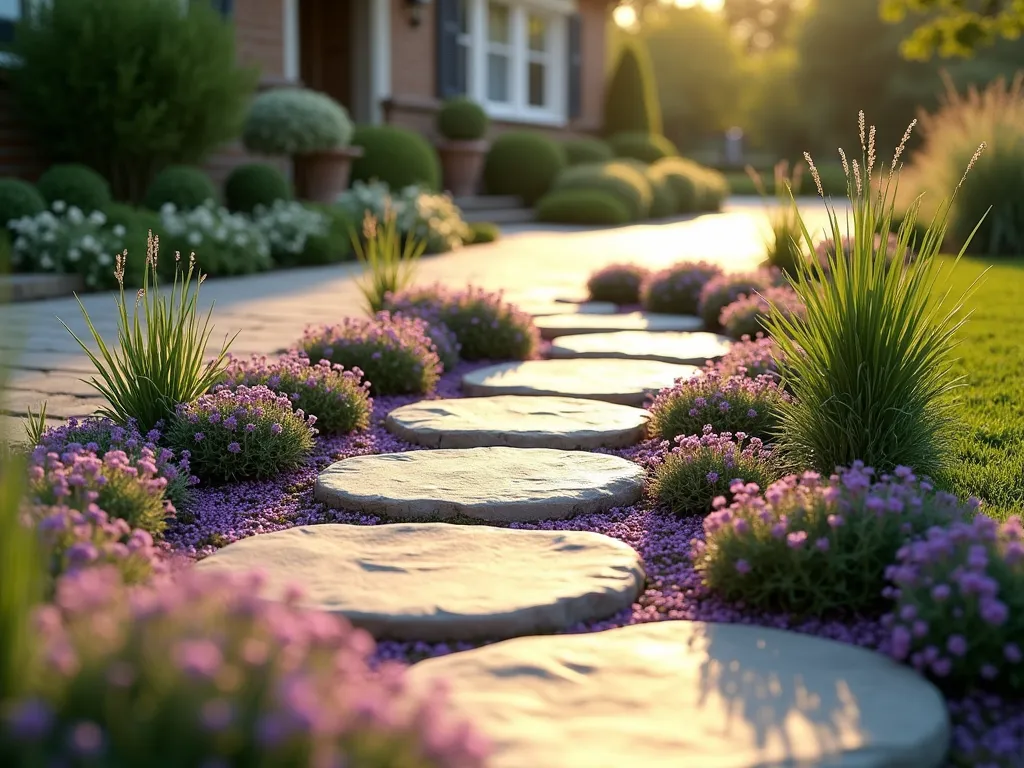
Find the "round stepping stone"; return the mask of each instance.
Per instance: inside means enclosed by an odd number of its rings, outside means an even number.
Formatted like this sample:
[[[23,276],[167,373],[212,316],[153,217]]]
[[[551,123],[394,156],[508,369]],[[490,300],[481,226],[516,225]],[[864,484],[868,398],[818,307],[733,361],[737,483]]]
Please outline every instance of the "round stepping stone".
[[[406,520],[448,519],[460,515],[488,522],[518,522],[568,518],[577,514],[598,512],[635,503],[641,497],[644,473],[639,465],[619,457],[592,453],[536,448],[483,447],[466,449],[446,449],[351,457],[330,465],[318,476],[314,488],[314,498],[330,506]]]
[[[548,340],[563,336],[596,333],[606,333],[624,331],[673,332],[689,332],[703,330],[703,322],[698,316],[651,314],[639,312],[625,314],[603,315],[571,314],[540,317],[535,320],[535,325],[539,328],[542,338]]]
[[[577,398],[512,396],[423,401],[398,408],[390,412],[384,423],[388,431],[406,441],[434,448],[468,448],[490,446],[509,446],[521,448],[548,448],[568,450],[585,450],[603,447],[624,447],[636,444],[646,435],[649,414],[645,409]]]
[[[849,645],[800,634],[752,626],[665,621],[594,633],[521,638],[422,662],[410,668],[410,681],[415,689],[438,680],[448,681],[454,711],[469,719],[494,745],[488,768],[593,768],[609,766],[656,766],[660,768],[744,768],[755,766],[828,766],[832,768],[888,768],[892,766],[943,767],[951,731],[942,695],[922,677],[882,655]]]
[[[543,301],[532,301],[516,304],[518,308],[534,317],[543,317],[557,315],[615,315],[618,311],[617,305],[607,302],[594,302],[574,303],[554,301],[547,302]]]
[[[648,396],[670,386],[679,378],[688,379],[700,372],[699,367],[654,361],[615,359],[581,359],[577,360],[539,360],[498,364],[467,373],[462,380],[462,389],[469,396],[519,395],[538,396],[559,396],[599,400],[626,405],[642,406]]]
[[[668,332],[664,333],[625,331],[612,333],[576,335],[560,337],[554,340],[548,354],[553,358],[571,359],[588,358],[624,358],[638,360],[649,360],[703,366],[708,360],[716,360],[727,353],[732,343],[728,337],[707,332],[683,333]]]
[[[643,588],[646,578],[639,555],[629,545],[598,533],[575,531],[533,531],[436,523],[416,523],[372,526],[330,524],[300,527],[246,538],[231,544],[198,563],[200,569],[247,572],[258,568],[266,574],[265,598],[280,599],[291,583],[303,587],[305,606],[342,615],[380,639],[442,641],[501,639],[564,630],[579,622],[606,618],[630,606]]]

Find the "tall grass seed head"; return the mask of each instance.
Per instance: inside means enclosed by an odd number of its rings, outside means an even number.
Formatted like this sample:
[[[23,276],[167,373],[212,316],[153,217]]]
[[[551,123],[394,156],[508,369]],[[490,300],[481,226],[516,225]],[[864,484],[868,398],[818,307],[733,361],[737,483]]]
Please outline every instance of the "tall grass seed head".
[[[780,271],[775,269],[763,269],[755,272],[721,274],[710,279],[701,289],[698,305],[698,313],[704,322],[706,329],[713,330],[720,328],[719,321],[723,309],[744,295],[750,295],[755,292],[762,291],[770,287],[782,285],[785,281]]]
[[[743,295],[722,309],[719,321],[726,334],[735,339],[767,332],[765,320],[771,315],[773,308],[784,316],[792,320],[802,320],[806,315],[806,307],[798,294],[789,286],[767,287],[757,292]]]
[[[644,281],[641,291],[641,301],[644,308],[650,312],[686,315],[696,315],[698,311],[700,295],[706,283],[724,272],[720,267],[707,261],[683,261],[665,269],[650,274]]]
[[[642,283],[650,273],[648,269],[638,264],[630,263],[623,263],[609,265],[593,273],[590,277],[587,284],[590,301],[610,302],[619,305],[634,305],[640,303],[640,296]]]

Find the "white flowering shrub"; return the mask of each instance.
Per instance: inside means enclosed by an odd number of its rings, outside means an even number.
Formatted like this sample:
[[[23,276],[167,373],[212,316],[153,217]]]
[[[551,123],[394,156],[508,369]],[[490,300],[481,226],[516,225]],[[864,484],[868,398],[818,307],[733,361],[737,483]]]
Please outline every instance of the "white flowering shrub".
[[[325,214],[295,201],[276,200],[270,207],[259,205],[254,207],[252,218],[255,225],[269,243],[273,262],[281,264],[316,263],[316,259],[307,258],[307,250],[326,247],[325,241],[329,234],[330,222]]]
[[[386,183],[375,181],[368,183],[356,181],[351,188],[338,197],[338,205],[342,207],[353,221],[360,222],[367,211],[382,222],[388,209],[394,213],[399,231],[404,235],[412,235],[426,242],[426,251],[433,253],[445,252],[460,247],[472,239],[471,230],[462,217],[460,210],[448,195],[426,193],[416,186],[409,186],[396,193],[392,192]]]
[[[164,252],[195,253],[197,261],[203,271],[211,276],[247,274],[271,269],[272,263],[270,242],[262,230],[248,216],[233,213],[211,201],[191,210],[178,210],[172,203],[165,204],[160,210],[161,229],[166,240]]]

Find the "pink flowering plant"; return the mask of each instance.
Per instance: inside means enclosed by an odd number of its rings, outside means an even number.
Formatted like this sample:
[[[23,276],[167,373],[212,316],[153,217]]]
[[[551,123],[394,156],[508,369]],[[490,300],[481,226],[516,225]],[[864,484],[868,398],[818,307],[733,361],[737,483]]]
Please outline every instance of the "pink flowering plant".
[[[372,672],[367,659],[375,647],[371,636],[328,614],[301,610],[297,591],[274,603],[261,598],[262,580],[257,576],[206,576],[193,570],[146,587],[126,588],[113,568],[93,568],[61,579],[53,605],[41,606],[34,615],[37,638],[33,684],[7,712],[6,733],[0,736],[0,757],[5,765],[232,766],[401,766],[405,768],[482,768],[489,749],[469,725],[448,715],[443,694],[436,689],[415,694],[405,686],[401,670],[391,666]]]
[[[430,394],[436,386],[441,374],[442,368],[436,347],[427,333],[427,322],[417,317],[394,316],[385,310],[370,318],[346,318],[340,324],[307,328],[299,344],[300,350],[314,363],[325,360],[352,370],[357,368],[362,371],[374,395]]]
[[[712,278],[719,276],[723,273],[721,267],[706,261],[683,261],[663,270],[648,275],[641,288],[641,303],[648,312],[688,315],[697,315],[701,291]]]
[[[673,440],[679,436],[701,435],[708,424],[714,432],[742,433],[768,441],[777,425],[779,408],[789,397],[769,375],[752,378],[739,375],[723,378],[715,369],[710,369],[688,379],[678,379],[674,385],[659,392],[650,406],[650,431],[665,440]]]
[[[178,450],[190,450],[194,469],[203,481],[227,481],[268,478],[300,466],[310,453],[314,445],[316,417],[294,409],[289,396],[276,393],[262,385],[251,386],[239,385],[233,389],[226,389],[205,395],[191,403],[180,405],[168,433],[168,442]]]
[[[734,376],[744,376],[750,378],[756,378],[760,376],[768,376],[777,381],[780,379],[778,361],[781,351],[776,342],[772,339],[759,332],[753,337],[745,335],[732,344],[728,352],[722,357],[707,364],[707,369],[716,371],[722,379]]]
[[[973,506],[961,504],[953,495],[935,490],[929,480],[917,478],[907,467],[898,467],[892,475],[877,476],[870,467],[857,463],[825,479],[813,472],[787,476],[760,493],[761,483],[737,485],[731,505],[724,497],[714,500],[715,511],[704,522],[705,539],[692,542],[692,560],[705,585],[713,594],[756,610],[783,611],[802,616],[822,617],[840,612],[853,613],[877,611],[884,603],[885,572],[905,543],[936,526],[945,526],[960,520]]]
[[[249,360],[231,358],[225,372],[226,383],[218,386],[230,389],[243,385],[249,387],[263,385],[277,393],[288,397],[294,408],[315,416],[318,431],[323,434],[346,434],[358,429],[368,428],[372,411],[372,400],[369,394],[369,383],[362,381],[362,371],[356,368],[350,370],[324,359],[313,364],[304,356],[294,352],[273,360],[255,355]]]
[[[698,312],[708,330],[717,330],[721,328],[720,319],[723,309],[745,295],[750,295],[781,284],[784,280],[779,270],[769,269],[762,269],[754,272],[721,274],[710,279],[701,290],[698,305]]]
[[[587,285],[590,301],[610,302],[619,305],[632,305],[640,303],[641,286],[651,271],[639,264],[627,263],[609,265],[593,273],[589,279]]]
[[[769,287],[748,295],[742,295],[722,309],[719,321],[726,334],[737,339],[766,332],[765,322],[773,311],[791,323],[798,323],[806,317],[806,308],[800,296],[791,288],[787,286]]]
[[[976,687],[997,689],[1019,695],[1024,693],[1024,528],[1018,515],[1001,524],[981,513],[972,519],[928,530],[923,538],[903,545],[886,574],[893,585],[887,591],[896,604],[882,622],[890,629],[890,651],[894,656],[942,682],[965,688]]]
[[[175,515],[175,507],[164,497],[168,479],[159,475],[155,455],[151,449],[143,447],[138,459],[132,459],[122,450],[109,450],[100,458],[95,452],[78,447],[70,447],[62,453],[47,451],[44,446],[38,446],[33,452],[29,469],[29,498],[36,503],[49,506],[60,505],[70,507],[84,513],[94,504],[112,517],[125,520],[131,528],[139,528],[153,534],[160,534],[165,528],[167,519]]]
[[[530,316],[502,298],[501,294],[470,286],[462,291],[452,291],[439,284],[398,292],[389,297],[388,306],[395,312],[423,317],[443,323],[454,333],[460,345],[460,356],[467,361],[488,360],[526,360],[535,356],[540,341],[539,334]]]
[[[714,433],[710,425],[705,427],[701,435],[680,436],[675,439],[675,447],[668,450],[670,444],[666,441],[663,446],[667,452],[660,461],[655,458],[650,489],[654,497],[677,515],[704,515],[711,511],[714,500],[728,491],[734,481],[741,480],[748,483],[767,484],[777,477],[770,450],[757,438],[748,438],[744,433]]]

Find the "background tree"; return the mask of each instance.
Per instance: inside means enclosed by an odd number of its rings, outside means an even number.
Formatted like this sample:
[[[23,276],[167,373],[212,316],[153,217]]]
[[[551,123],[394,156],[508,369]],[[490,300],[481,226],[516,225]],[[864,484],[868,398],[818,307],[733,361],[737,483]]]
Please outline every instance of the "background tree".
[[[980,47],[993,45],[998,39],[1017,40],[1024,31],[1024,0],[881,0],[880,10],[884,19],[894,23],[902,22],[910,14],[927,14],[927,19],[917,25],[901,43],[901,53],[908,59],[927,60],[937,53],[944,58],[971,56]]]
[[[764,52],[780,48],[789,40],[795,20],[800,12],[807,4],[807,0],[724,0],[723,13],[728,25],[739,42],[750,52]]]
[[[637,39],[627,39],[622,46],[612,75],[605,94],[604,131],[609,136],[625,132],[662,133],[662,119],[655,79],[650,60],[642,41]]]

